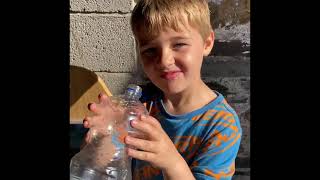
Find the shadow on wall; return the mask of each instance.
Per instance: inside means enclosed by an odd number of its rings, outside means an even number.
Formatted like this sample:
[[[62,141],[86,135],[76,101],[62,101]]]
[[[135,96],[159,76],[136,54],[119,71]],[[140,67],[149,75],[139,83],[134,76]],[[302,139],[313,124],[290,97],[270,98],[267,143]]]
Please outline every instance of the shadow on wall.
[[[98,78],[96,74],[82,67],[74,66],[71,65],[70,68],[70,107],[76,103],[85,92],[93,86],[98,80]],[[83,81],[86,79],[88,81]]]

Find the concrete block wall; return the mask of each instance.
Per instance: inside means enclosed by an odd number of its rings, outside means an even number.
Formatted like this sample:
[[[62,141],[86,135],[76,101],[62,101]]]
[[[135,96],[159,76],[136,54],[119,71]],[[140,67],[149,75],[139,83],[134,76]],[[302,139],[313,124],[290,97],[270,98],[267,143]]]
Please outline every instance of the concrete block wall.
[[[135,4],[134,0],[70,0],[70,64],[84,67],[93,71],[103,78],[113,94],[119,94],[129,82],[133,81],[144,82],[140,68],[136,59],[135,44],[133,36],[130,29],[129,21],[132,10]],[[235,109],[239,115],[244,134],[236,162],[236,175],[233,179],[243,179],[250,178],[250,73],[250,0],[208,0],[211,13],[211,22],[215,31],[215,44],[213,50],[210,55],[206,57],[202,68],[202,79],[213,89],[215,89],[224,94],[229,102]]]
[[[105,81],[112,93],[116,94],[120,93],[127,83],[131,78],[137,67],[134,38],[131,32],[129,21],[130,19],[131,12],[135,4],[133,0],[70,0],[70,64],[84,67],[93,71],[100,75]]]

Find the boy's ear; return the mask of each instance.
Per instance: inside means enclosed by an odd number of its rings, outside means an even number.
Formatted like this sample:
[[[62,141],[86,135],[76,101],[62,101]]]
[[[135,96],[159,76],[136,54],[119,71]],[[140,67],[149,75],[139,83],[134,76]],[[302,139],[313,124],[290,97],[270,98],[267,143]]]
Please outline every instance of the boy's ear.
[[[214,37],[215,39],[214,33],[215,32],[211,31],[208,37],[207,38],[206,40],[205,38],[204,45],[204,56],[208,56],[210,53],[213,47],[214,43]]]

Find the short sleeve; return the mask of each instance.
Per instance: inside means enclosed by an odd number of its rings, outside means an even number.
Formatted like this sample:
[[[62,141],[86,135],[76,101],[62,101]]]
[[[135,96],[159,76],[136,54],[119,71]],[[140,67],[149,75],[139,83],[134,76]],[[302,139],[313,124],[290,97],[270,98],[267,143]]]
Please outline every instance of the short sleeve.
[[[230,115],[224,116],[216,120],[214,116],[212,120],[212,127],[207,134],[205,139],[203,143],[200,147],[191,163],[191,170],[197,180],[205,180],[209,179],[224,180],[231,180],[232,177],[235,171],[235,159],[237,155],[239,149],[242,133],[239,120],[237,115]]]

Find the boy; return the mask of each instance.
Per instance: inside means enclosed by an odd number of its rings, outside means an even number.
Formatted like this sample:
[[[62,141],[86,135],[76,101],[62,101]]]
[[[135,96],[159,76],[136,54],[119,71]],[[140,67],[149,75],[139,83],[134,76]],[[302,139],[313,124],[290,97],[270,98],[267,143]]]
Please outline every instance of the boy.
[[[214,43],[214,34],[210,22],[208,4],[206,0],[139,0],[132,13],[131,22],[132,30],[138,46],[138,52],[145,74],[161,91],[147,100],[147,105],[151,110],[149,116],[142,116],[132,122],[132,126],[146,135],[142,137],[133,137],[129,135],[125,138],[125,143],[134,149],[128,148],[128,155],[136,159],[133,165],[133,179],[174,179],[178,180],[197,179],[231,179],[235,171],[235,159],[239,148],[242,132],[237,114],[227,103],[223,96],[216,91],[210,89],[201,79],[201,68],[203,57],[209,55]],[[84,127],[91,127],[112,116],[108,103],[109,99],[105,95],[101,95],[99,104],[90,104],[89,109],[97,114],[95,116],[85,118]]]

